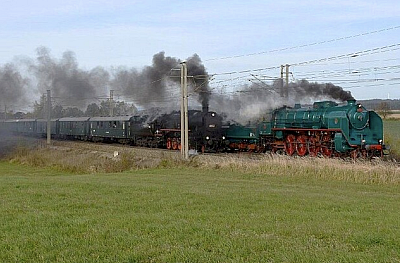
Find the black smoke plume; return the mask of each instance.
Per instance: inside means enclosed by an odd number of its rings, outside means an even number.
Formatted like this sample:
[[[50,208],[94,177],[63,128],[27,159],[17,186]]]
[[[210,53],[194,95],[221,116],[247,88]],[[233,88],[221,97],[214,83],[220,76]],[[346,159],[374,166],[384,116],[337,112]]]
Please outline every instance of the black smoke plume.
[[[134,101],[136,105],[146,108],[162,105],[165,100],[164,98],[167,97],[168,88],[172,80],[173,79],[169,78],[172,69],[180,63],[174,58],[165,56],[164,52],[161,52],[153,56],[152,66],[146,66],[142,71],[135,68],[127,69],[123,67],[117,68],[114,73],[114,77],[110,83],[112,88],[122,92],[123,96]]]
[[[21,106],[27,102],[26,93],[30,86],[30,80],[22,76],[17,67],[13,63],[9,63],[0,68],[0,102],[5,106],[9,106],[16,107]]]
[[[290,83],[288,89],[288,99],[281,96],[282,83],[280,79],[276,79],[271,86],[263,82],[255,82],[250,85],[244,85],[238,90],[229,94],[212,94],[210,103],[212,108],[219,112],[223,112],[227,115],[227,119],[238,122],[242,124],[246,124],[250,121],[258,120],[264,117],[268,117],[268,113],[272,110],[284,106],[292,106],[297,103],[309,105],[316,101],[329,100],[333,100],[339,102],[343,102],[350,99],[354,99],[350,92],[344,90],[340,87],[329,83],[325,84],[311,83],[305,80]]]
[[[176,58],[167,56],[162,52],[155,54],[151,66],[147,66],[142,69],[119,67],[109,70],[99,67],[89,70],[80,68],[74,53],[70,51],[64,52],[60,58],[53,57],[49,49],[45,47],[39,47],[36,51],[36,59],[25,58],[21,62],[22,66],[16,67],[17,61],[0,67],[0,91],[2,95],[0,100],[1,104],[13,105],[16,109],[21,105],[26,105],[34,102],[27,99],[33,97],[37,100],[50,89],[56,105],[60,105],[64,107],[77,107],[84,111],[89,104],[100,102],[98,97],[105,99],[108,95],[109,90],[115,90],[114,94],[122,100],[133,101],[136,106],[142,109],[148,109],[154,107],[163,107],[165,111],[179,108],[180,94],[180,60]],[[210,91],[208,83],[208,74],[198,55],[194,54],[186,60],[188,71],[188,75],[193,77],[188,79],[191,104],[194,107],[197,102],[204,107],[208,107]]]
[[[195,54],[187,60],[188,75],[193,77],[193,88],[194,90],[198,95],[203,109],[208,109],[209,105],[209,98],[211,93],[210,92],[209,83],[208,79],[209,77],[204,65],[202,63],[200,57],[196,54]]]
[[[103,99],[107,96],[110,89],[115,91],[115,96],[120,96],[121,100],[132,102],[140,109],[149,109],[154,107],[163,108],[160,112],[164,112],[179,109],[180,101],[180,66],[181,60],[173,57],[166,56],[164,52],[160,52],[154,55],[151,66],[147,66],[142,69],[119,67],[109,70],[99,67],[89,70],[80,69],[74,53],[70,51],[65,51],[60,59],[55,58],[50,54],[50,50],[41,46],[37,51],[37,58],[25,60],[25,67],[29,70],[22,73],[16,65],[12,63],[0,67],[0,103],[23,104],[31,103],[25,94],[36,94],[37,99],[48,89],[52,90],[52,95],[59,105],[74,106],[85,110],[88,104],[99,103],[97,98],[100,94]],[[230,119],[246,122],[252,118],[259,118],[272,109],[285,105],[294,105],[295,103],[310,104],[315,101],[326,100],[344,101],[353,98],[350,93],[330,83],[324,84],[314,83],[303,80],[288,84],[288,98],[281,97],[281,81],[277,80],[271,85],[261,82],[243,86],[239,89],[229,94],[212,93],[209,84],[207,71],[198,55],[194,54],[186,60],[189,78],[190,107],[196,107],[200,105],[208,110],[209,104],[213,111],[226,112]]]
[[[180,60],[176,58],[165,56],[165,52],[161,52],[153,56],[152,65],[140,70],[135,69],[117,68],[114,72],[114,77],[111,83],[111,87],[116,90],[121,90],[125,97],[134,101],[139,106],[146,109],[153,107],[164,107],[169,104],[176,108],[180,98],[180,91],[179,87],[180,79]],[[188,76],[195,76],[189,79],[188,83],[191,91],[198,95],[198,100],[203,106],[208,105],[209,97],[209,88],[207,78],[208,74],[198,55],[196,54],[186,60],[188,71]]]
[[[74,52],[68,51],[64,52],[61,59],[56,59],[50,56],[50,50],[44,47],[37,48],[37,56],[36,63],[33,63],[30,67],[31,72],[33,72],[37,80],[37,88],[40,93],[45,93],[49,88],[52,92],[52,97],[61,98],[61,103],[82,108],[94,100],[96,96],[100,93],[104,94],[109,80],[109,73],[100,67],[87,71],[79,68]]]
[[[332,83],[320,84],[315,82],[311,82],[311,83],[306,80],[302,80],[297,82],[289,84],[289,97],[290,95],[294,96],[294,99],[300,101],[306,99],[314,100],[317,99],[333,99],[333,100],[342,102],[355,98],[351,94],[351,92],[343,90],[341,87],[330,84]]]

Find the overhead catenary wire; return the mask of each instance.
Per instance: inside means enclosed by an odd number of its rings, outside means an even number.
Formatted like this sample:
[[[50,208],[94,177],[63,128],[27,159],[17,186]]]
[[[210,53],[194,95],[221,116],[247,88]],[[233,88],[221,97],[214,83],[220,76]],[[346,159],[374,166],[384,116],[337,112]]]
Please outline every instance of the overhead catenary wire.
[[[296,66],[305,65],[334,60],[345,59],[351,57],[363,56],[366,55],[373,54],[373,52],[385,52],[394,51],[400,49],[400,43],[395,43],[397,44],[393,44],[384,46],[355,52],[339,55],[323,58],[306,61],[295,63],[290,63],[290,66]],[[278,69],[281,67],[279,66],[271,66],[273,67],[269,67],[254,69],[249,69],[238,71],[215,73],[210,74],[211,76],[232,75],[236,74],[256,72],[265,70]]]
[[[240,81],[244,83],[249,81],[248,77],[255,74],[251,73],[279,69],[281,66],[275,66],[271,67],[268,67],[227,72],[213,74],[209,74],[209,80],[206,75],[193,76],[196,77],[205,79],[203,83],[194,88],[199,89],[208,81],[209,81],[218,86],[206,92],[211,92],[227,82],[234,81]],[[354,57],[363,56],[385,52],[392,52],[400,49],[400,44],[392,44],[394,45],[389,45],[341,55],[290,64],[293,67],[302,67],[308,65],[312,65],[317,63],[326,62]],[[378,67],[368,67],[357,69],[357,76],[362,76],[362,72],[373,72],[373,74],[380,74],[399,73],[397,72],[381,72],[385,70],[398,69],[400,65],[388,65],[390,66]],[[342,69],[340,70],[332,70],[331,75],[326,76],[326,72],[320,71],[320,75],[309,72],[310,73],[296,73],[297,76],[303,76],[309,74],[309,78],[317,81],[317,77],[323,75],[325,77],[340,77],[348,74],[347,69]],[[338,81],[353,83],[358,83],[378,81],[383,82],[397,82],[388,84],[389,85],[394,85],[398,82],[399,78],[362,79],[354,80],[334,79],[330,79],[336,83],[342,83]],[[150,103],[166,103],[175,101],[174,95],[169,98],[167,96],[162,99],[151,99]],[[137,102],[146,97],[142,90],[141,93],[129,96],[119,95],[125,98],[132,97],[132,100]],[[100,95],[92,98],[86,98],[74,99],[78,101],[87,100],[97,100],[108,99],[107,96]],[[217,78],[221,76],[228,76],[231,78],[221,80]],[[64,100],[73,99],[70,97],[56,97],[56,99],[66,99]],[[162,81],[165,77],[161,78],[150,83],[151,84]],[[387,59],[379,61],[390,61],[397,60],[399,59]],[[243,76],[231,77],[231,76],[243,74]],[[330,80],[325,78],[321,81],[325,81]],[[340,64],[346,64],[351,62],[344,62]],[[364,61],[364,63],[369,63],[369,61]],[[171,68],[170,72],[174,69],[175,68]],[[269,80],[273,80],[272,76]],[[252,92],[251,91],[244,91],[246,92]]]
[[[293,46],[292,47],[288,47],[266,51],[244,54],[240,55],[228,56],[224,57],[212,58],[204,60],[205,61],[225,60],[228,59],[239,58],[252,56],[261,55],[269,53],[272,53],[286,51],[301,48],[313,46],[323,44],[330,43],[343,40],[360,37],[383,32],[398,29],[400,29],[400,25],[396,25],[398,26],[394,26],[378,30],[370,31],[358,34],[336,38],[328,40],[323,41],[319,41],[306,44]]]
[[[353,69],[349,71],[348,69],[330,70],[328,71],[324,70],[308,72],[297,71],[295,74],[297,79],[305,78],[310,79],[325,77],[327,78],[332,77],[355,76],[359,77],[360,76],[367,76],[372,74],[376,75],[391,74],[395,74],[400,73],[400,71],[394,71],[400,68],[400,65],[387,65],[389,66],[379,67],[357,68]]]

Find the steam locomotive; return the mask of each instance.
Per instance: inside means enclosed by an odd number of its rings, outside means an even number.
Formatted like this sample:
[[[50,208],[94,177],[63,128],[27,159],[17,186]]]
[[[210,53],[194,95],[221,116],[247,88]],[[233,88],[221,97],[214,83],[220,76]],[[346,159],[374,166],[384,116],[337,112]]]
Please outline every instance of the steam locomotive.
[[[349,100],[346,105],[340,105],[332,101],[315,102],[312,107],[302,107],[297,103],[294,108],[285,106],[270,112],[269,116],[251,125],[241,125],[237,123],[225,123],[220,115],[207,109],[189,111],[189,148],[202,152],[219,152],[228,151],[271,152],[302,156],[322,156],[327,157],[338,156],[367,157],[382,156],[386,147],[383,142],[383,125],[382,120],[377,113],[368,110],[353,100]],[[109,142],[116,142],[147,147],[156,147],[174,150],[180,149],[180,111],[175,111],[155,118],[144,115],[116,117],[97,117],[63,118],[51,120],[51,133],[54,138]],[[2,127],[14,132],[25,135],[46,136],[47,121],[40,119],[21,119],[19,120],[9,120],[2,123]]]
[[[51,135],[53,138],[66,139],[72,139],[97,142],[115,142],[146,147],[156,147],[174,150],[180,149],[180,112],[176,111],[169,114],[164,114],[156,118],[146,115],[111,117],[96,117],[60,118],[51,120]],[[188,113],[189,117],[189,140],[190,148],[203,152],[217,151],[222,138],[221,129],[222,117],[215,112],[207,111],[190,110]],[[17,120],[7,120],[0,124],[1,128],[20,135],[47,137],[47,121],[43,119],[19,119]]]
[[[326,157],[339,156],[365,157],[382,156],[386,147],[383,142],[383,125],[382,120],[376,112],[368,110],[354,100],[348,100],[347,105],[340,105],[332,101],[315,102],[311,108],[302,107],[297,103],[293,109],[286,106],[272,111],[269,118],[252,125],[241,126],[237,124],[229,125],[223,125],[225,141],[221,144],[228,150],[266,152],[264,151],[280,152],[291,155],[303,156],[307,155],[314,156],[321,155]]]

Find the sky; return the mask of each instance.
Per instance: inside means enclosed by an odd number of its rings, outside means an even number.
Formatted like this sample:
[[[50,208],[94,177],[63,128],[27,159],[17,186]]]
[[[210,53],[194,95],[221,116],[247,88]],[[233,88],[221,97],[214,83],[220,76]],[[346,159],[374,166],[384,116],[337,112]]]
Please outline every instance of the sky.
[[[199,55],[209,74],[213,75],[210,85],[214,91],[223,93],[237,89],[245,83],[268,82],[280,76],[280,65],[290,64],[290,81],[305,79],[322,83],[329,82],[351,92],[356,99],[388,98],[400,100],[400,0],[371,1],[367,0],[341,0],[329,1],[319,0],[247,1],[193,0],[183,1],[87,0],[0,0],[0,66],[18,60],[22,57],[35,58],[37,47],[47,47],[53,56],[60,58],[65,51],[72,51],[75,55],[80,68],[89,70],[99,66],[106,68],[125,66],[139,69],[151,64],[154,54],[164,51],[165,55],[184,60],[194,54]]]

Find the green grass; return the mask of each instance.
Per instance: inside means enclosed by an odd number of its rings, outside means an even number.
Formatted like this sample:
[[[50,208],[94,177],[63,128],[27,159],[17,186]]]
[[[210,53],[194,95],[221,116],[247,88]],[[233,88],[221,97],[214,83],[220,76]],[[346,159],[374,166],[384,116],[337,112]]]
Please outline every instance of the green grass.
[[[0,262],[400,262],[400,256],[400,185],[394,184],[358,183],[334,179],[343,175],[341,171],[329,170],[332,178],[319,178],[304,166],[297,169],[285,163],[275,169],[266,170],[261,173],[243,172],[238,169],[171,168],[142,170],[115,174],[78,175],[0,162]]]
[[[391,149],[391,151],[395,157],[399,158],[400,156],[400,120],[394,120],[396,119],[392,120],[386,120],[385,119],[384,124],[385,144],[390,145]]]

